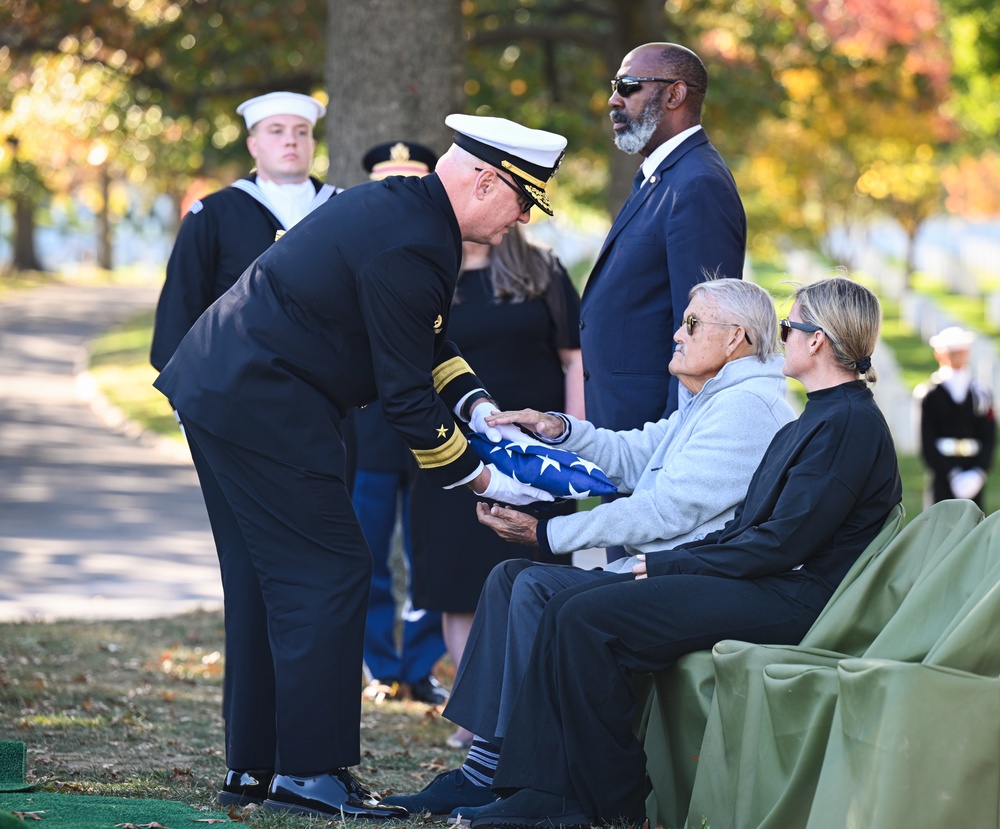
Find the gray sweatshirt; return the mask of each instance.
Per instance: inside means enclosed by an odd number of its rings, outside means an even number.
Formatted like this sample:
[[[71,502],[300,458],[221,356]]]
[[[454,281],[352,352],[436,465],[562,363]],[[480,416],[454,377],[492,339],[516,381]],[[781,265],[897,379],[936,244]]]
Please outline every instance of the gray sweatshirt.
[[[794,413],[786,400],[786,382],[781,370],[784,357],[774,356],[763,364],[757,357],[745,357],[726,364],[683,409],[640,430],[613,432],[569,416],[569,434],[560,445],[601,466],[625,497],[576,514],[551,518],[538,526],[553,553],[568,553],[585,548],[623,545],[634,556],[614,562],[605,569],[626,573],[635,562],[634,554],[666,549],[697,539],[725,525],[747,493],[748,484],[771,439],[781,426],[794,419]]]

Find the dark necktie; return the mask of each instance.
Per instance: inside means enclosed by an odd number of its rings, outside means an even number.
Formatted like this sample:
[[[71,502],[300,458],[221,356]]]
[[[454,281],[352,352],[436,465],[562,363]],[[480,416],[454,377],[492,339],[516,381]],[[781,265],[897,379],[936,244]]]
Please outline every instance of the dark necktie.
[[[631,192],[629,196],[619,212],[621,214],[631,203],[640,191],[645,179],[644,173],[641,165],[634,178]]]
[[[645,180],[644,172],[641,165],[633,180],[632,195],[636,194],[641,188]]]

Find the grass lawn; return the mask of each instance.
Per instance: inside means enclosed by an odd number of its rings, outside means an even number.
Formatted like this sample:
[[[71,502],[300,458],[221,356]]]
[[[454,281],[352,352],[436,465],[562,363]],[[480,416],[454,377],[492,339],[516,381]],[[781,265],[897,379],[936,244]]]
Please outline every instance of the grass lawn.
[[[224,639],[221,612],[197,612],[172,618],[148,621],[27,623],[0,624],[0,731],[5,739],[23,741],[28,747],[28,781],[44,791],[179,800],[195,806],[210,807],[225,770],[221,708]],[[362,759],[356,773],[378,792],[410,792],[421,788],[435,773],[458,764],[464,755],[443,745],[454,726],[426,705],[407,701],[390,701],[377,705],[365,701],[362,712]],[[232,818],[261,829],[331,826],[335,823],[315,818],[277,815],[252,808],[232,811]]]

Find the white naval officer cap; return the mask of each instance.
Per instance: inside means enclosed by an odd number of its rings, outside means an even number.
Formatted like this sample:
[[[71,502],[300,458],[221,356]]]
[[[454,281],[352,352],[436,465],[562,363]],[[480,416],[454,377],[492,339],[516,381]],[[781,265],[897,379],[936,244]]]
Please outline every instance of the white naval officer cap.
[[[546,194],[546,183],[555,174],[564,155],[567,139],[560,135],[542,130],[528,128],[504,118],[458,114],[451,114],[445,120],[446,125],[456,131],[453,141],[458,146],[489,164],[507,171],[527,199],[549,215],[554,215]]]
[[[248,129],[252,129],[254,125],[265,118],[277,115],[294,115],[307,119],[314,127],[318,120],[326,114],[326,107],[311,96],[285,91],[275,91],[243,101],[236,109],[237,115],[243,115]]]
[[[930,338],[929,343],[932,348],[938,351],[967,350],[975,340],[975,334],[958,326],[949,326]]]

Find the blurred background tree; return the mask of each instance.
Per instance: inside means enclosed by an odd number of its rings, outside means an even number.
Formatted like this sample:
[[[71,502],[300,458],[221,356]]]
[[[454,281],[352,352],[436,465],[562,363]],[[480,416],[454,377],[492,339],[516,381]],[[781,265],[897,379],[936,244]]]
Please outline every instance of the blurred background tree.
[[[333,158],[320,151],[315,172],[343,185],[359,182],[364,148],[403,133],[443,150],[448,140],[441,121],[450,110],[502,115],[568,135],[569,153],[557,183],[560,214],[577,220],[595,216],[606,222],[623,199],[638,161],[614,150],[607,115],[608,83],[627,50],[654,39],[691,45],[707,63],[711,79],[705,127],[735,172],[749,214],[752,255],[767,255],[788,244],[827,252],[829,229],[866,223],[876,216],[892,216],[913,240],[925,218],[940,211],[996,211],[1000,162],[994,145],[1000,121],[1000,24],[989,0],[459,0],[391,0],[307,2],[303,0],[68,0],[56,3],[9,0],[0,7],[0,197],[20,200],[17,237],[29,232],[34,211],[81,203],[101,218],[102,250],[116,223],[139,202],[166,192],[179,209],[185,198],[245,173],[248,161],[235,105],[247,97],[281,87],[315,95],[332,106],[324,129]]]
[[[331,108],[324,125],[330,151],[330,182],[346,187],[368,179],[360,163],[366,149],[383,141],[403,139],[417,141],[444,153],[451,141],[443,122],[446,114],[463,111],[464,97],[462,89],[465,54],[460,4],[453,2],[412,2],[408,0],[367,0],[363,3],[328,0],[326,82]]]

